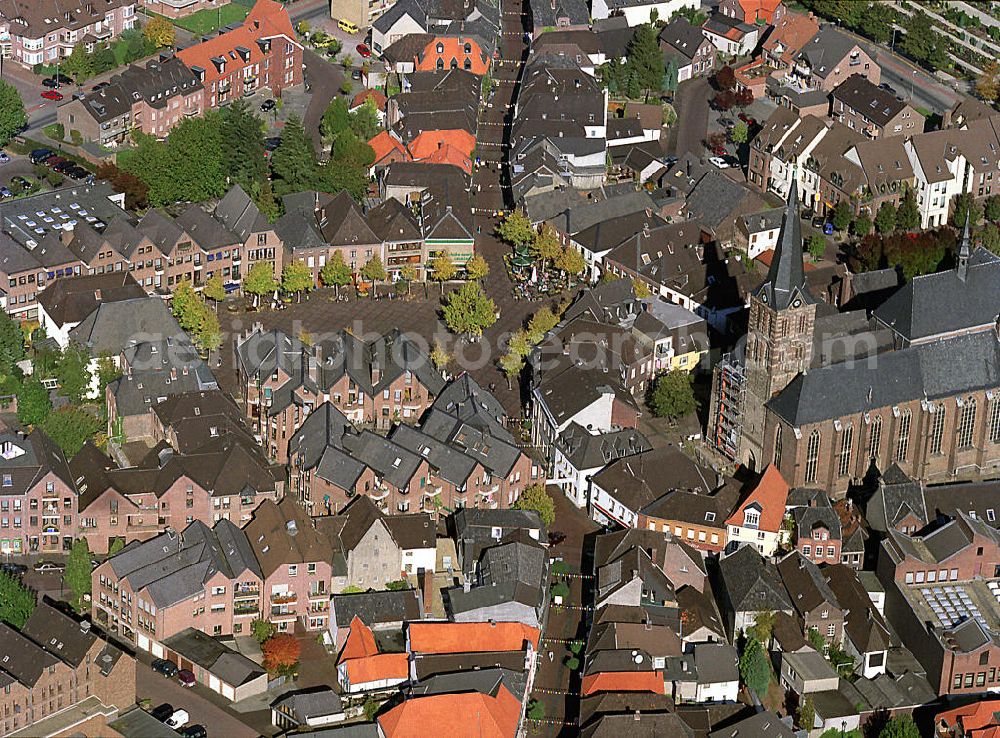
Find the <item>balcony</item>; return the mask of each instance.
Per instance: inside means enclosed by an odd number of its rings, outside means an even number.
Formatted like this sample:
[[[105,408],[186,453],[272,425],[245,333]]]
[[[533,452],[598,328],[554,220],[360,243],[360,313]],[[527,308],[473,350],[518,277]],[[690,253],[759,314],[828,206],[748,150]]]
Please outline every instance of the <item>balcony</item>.
[[[297,602],[297,594],[293,592],[286,592],[284,593],[275,593],[271,595],[270,600],[272,604],[291,604]]]
[[[234,604],[233,611],[234,616],[238,617],[252,615],[256,615],[259,611],[259,607],[255,604]]]
[[[322,599],[329,599],[330,593],[324,590],[319,590],[317,591],[309,591],[308,597],[311,599],[321,598]]]
[[[272,608],[270,614],[270,619],[272,620],[285,620],[283,621],[293,620],[297,617],[297,613],[293,611],[289,611],[278,608]]]
[[[255,597],[259,596],[260,588],[255,586],[253,587],[234,587],[233,595],[234,599],[239,598]]]

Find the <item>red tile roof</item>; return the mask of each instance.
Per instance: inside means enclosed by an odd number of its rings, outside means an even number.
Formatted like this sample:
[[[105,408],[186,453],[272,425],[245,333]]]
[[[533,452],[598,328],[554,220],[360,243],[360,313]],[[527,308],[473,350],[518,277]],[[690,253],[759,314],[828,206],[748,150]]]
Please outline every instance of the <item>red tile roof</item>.
[[[460,623],[438,622],[415,622],[409,624],[409,648],[411,652],[436,654],[502,651],[518,651],[524,649],[524,641],[529,641],[536,650],[541,632],[536,628],[516,622],[480,622]]]
[[[430,130],[421,132],[410,144],[409,148],[414,160],[435,163],[451,164],[460,168],[468,174],[472,174],[472,165],[471,154],[475,147],[476,141],[475,137],[463,130]]]
[[[774,256],[774,249],[768,249],[754,258],[763,265],[765,273],[767,271]],[[816,265],[806,260],[804,267],[805,271],[812,271],[816,269]]]
[[[351,685],[356,685],[383,680],[406,680],[409,676],[409,661],[406,653],[386,653],[357,658],[350,658],[345,663],[348,678]]]
[[[516,735],[521,712],[521,703],[501,684],[495,697],[477,692],[443,694],[409,699],[378,717],[377,721],[385,738],[435,738],[444,734],[450,738],[512,738]]]
[[[819,31],[819,25],[815,19],[803,14],[789,12],[773,30],[764,43],[762,48],[773,54],[780,42],[783,52],[779,55],[783,62],[789,63],[799,52]]]
[[[740,527],[744,524],[744,509],[755,502],[761,507],[760,519],[758,530],[776,533],[780,530],[785,512],[785,505],[789,491],[789,487],[778,470],[774,465],[769,465],[755,487],[745,499],[738,505],[727,521],[727,525]]]
[[[387,131],[382,131],[368,142],[375,153],[374,163],[378,163],[394,151],[398,151],[407,160],[411,159],[408,151],[401,141],[393,136]]]
[[[299,46],[286,9],[274,0],[257,0],[241,27],[176,52],[176,56],[188,67],[199,67],[205,70],[204,86],[208,87],[211,83],[225,77],[235,69],[240,69],[263,61],[266,57],[257,42],[264,39],[283,37],[289,42]],[[212,57],[220,57],[226,60],[226,72],[219,72],[212,61]],[[249,61],[245,62],[236,50],[237,46],[249,49]]]
[[[387,97],[380,90],[368,88],[358,93],[353,99],[349,109],[353,111],[357,108],[361,107],[368,99],[372,99],[377,109],[381,111],[385,111],[387,103]]]
[[[465,61],[469,61],[468,71],[475,75],[484,75],[488,70],[490,61],[474,38],[468,37],[441,36],[433,39],[416,57],[415,64],[417,71],[433,71],[437,69],[438,60],[442,61],[443,69],[447,70],[453,68],[452,61],[456,63],[456,68],[466,69]],[[469,47],[469,53],[464,52],[467,43]],[[437,51],[440,43],[442,50]]]
[[[585,676],[582,683],[581,696],[588,696],[600,692],[652,692],[658,694],[666,694],[663,671],[654,671],[652,672],[602,672]]]
[[[938,714],[935,719],[935,724],[949,727],[961,726],[963,734],[968,738],[992,738],[994,734],[998,732],[997,727],[1000,723],[996,715],[1000,710],[1000,699],[990,701],[983,701],[946,711]]]
[[[781,0],[739,0],[744,13],[745,21],[751,23],[759,19],[769,24],[772,23],[773,16],[775,11],[781,3]]]
[[[348,660],[368,657],[378,654],[378,648],[371,630],[356,614],[349,625],[349,635],[341,652],[338,663],[342,663]]]

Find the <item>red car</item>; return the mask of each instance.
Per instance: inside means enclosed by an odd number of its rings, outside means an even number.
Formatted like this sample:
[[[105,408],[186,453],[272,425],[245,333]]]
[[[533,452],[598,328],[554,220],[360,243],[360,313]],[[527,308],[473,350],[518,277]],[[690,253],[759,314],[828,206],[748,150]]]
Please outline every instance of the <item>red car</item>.
[[[756,125],[756,120],[745,113],[740,113],[738,117],[746,124],[751,127]]]
[[[712,150],[715,155],[722,157],[728,155],[728,151],[722,146],[717,146]]]
[[[43,92],[42,91],[41,96],[46,99],[56,101],[60,101],[65,97],[61,93],[55,90],[47,90]]]
[[[356,46],[356,50],[361,57],[366,59],[371,57],[372,55],[371,49],[364,43],[361,43]]]

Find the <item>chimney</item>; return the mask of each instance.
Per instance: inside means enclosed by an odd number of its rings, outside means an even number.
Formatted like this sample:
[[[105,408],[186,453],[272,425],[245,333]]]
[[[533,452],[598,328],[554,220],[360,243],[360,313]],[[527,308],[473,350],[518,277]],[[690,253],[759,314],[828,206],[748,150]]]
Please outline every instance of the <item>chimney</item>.
[[[640,721],[640,713],[639,709],[634,711],[633,719],[636,723]]]
[[[176,367],[171,367],[170,373],[170,377],[172,381],[177,379],[177,371]]]
[[[285,525],[288,535],[294,537],[297,533],[297,525],[295,519],[291,520],[287,520]]]
[[[467,594],[471,591],[471,581],[468,579],[466,579],[463,584],[463,592]]]
[[[82,621],[80,624],[80,631],[85,634],[89,633],[91,629],[91,623],[88,621]]]

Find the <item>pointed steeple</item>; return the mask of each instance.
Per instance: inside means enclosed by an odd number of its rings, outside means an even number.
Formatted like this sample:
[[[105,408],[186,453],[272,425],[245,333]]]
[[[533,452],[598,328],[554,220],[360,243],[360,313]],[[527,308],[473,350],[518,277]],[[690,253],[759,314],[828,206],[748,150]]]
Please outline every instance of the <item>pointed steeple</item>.
[[[768,272],[766,280],[757,290],[756,294],[764,303],[777,310],[784,309],[799,304],[816,302],[805,285],[803,253],[803,241],[798,206],[796,174],[793,173],[782,226]]]
[[[968,263],[971,254],[970,245],[971,240],[970,233],[970,214],[967,210],[966,218],[959,250],[957,270],[959,279],[965,283],[967,275]]]

